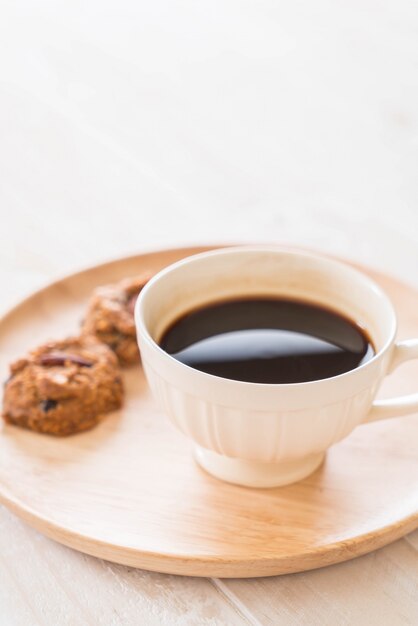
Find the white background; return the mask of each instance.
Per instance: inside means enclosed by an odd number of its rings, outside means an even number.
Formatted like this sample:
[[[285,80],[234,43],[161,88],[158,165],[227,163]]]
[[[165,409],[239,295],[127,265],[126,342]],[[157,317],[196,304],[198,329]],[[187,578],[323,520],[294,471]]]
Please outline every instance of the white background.
[[[95,262],[151,248],[208,242],[259,241],[295,243],[337,253],[372,265],[418,286],[418,5],[415,1],[331,0],[184,1],[0,0],[0,279],[2,308],[54,277]],[[417,533],[373,555],[326,570],[270,580],[223,583],[160,576],[102,563],[53,544],[0,510],[0,624],[322,624],[412,624],[418,621],[416,586],[418,572]]]

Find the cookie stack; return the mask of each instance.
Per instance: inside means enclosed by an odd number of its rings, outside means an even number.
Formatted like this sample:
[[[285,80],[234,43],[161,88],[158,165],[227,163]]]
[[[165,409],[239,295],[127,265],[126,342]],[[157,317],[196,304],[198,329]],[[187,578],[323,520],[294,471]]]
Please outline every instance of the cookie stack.
[[[10,375],[5,384],[2,415],[5,422],[43,433],[59,436],[71,435],[91,428],[100,422],[104,415],[121,407],[124,395],[121,368],[138,362],[140,357],[137,345],[134,318],[134,306],[139,293],[150,276],[139,276],[96,289],[91,297],[79,336],[49,342],[32,350],[24,357],[11,364]]]

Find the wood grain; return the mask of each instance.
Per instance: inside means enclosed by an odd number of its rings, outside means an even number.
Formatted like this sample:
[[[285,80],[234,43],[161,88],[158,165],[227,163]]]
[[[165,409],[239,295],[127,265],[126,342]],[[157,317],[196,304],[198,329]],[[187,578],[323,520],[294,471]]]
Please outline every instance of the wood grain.
[[[0,555],[0,602],[2,622],[8,626],[51,626],[122,626],[142,624],[149,626],[225,626],[248,626],[248,622],[239,609],[226,599],[209,579],[176,577],[120,566],[76,552],[46,538],[29,527],[3,508],[1,515],[0,529],[2,536],[8,538]]]
[[[325,465],[303,482],[279,489],[253,490],[228,485],[210,477],[194,464],[187,439],[177,433],[155,406],[140,368],[126,370],[127,399],[125,409],[108,417],[99,427],[88,433],[59,440],[4,426],[0,443],[0,497],[6,505],[40,531],[62,543],[92,555],[120,563],[163,572],[200,576],[242,577],[270,575],[305,570],[343,561],[380,547],[414,529],[418,524],[418,422],[414,416],[358,428],[350,437],[329,451]],[[124,259],[65,278],[29,298],[6,316],[0,327],[3,349],[0,368],[5,373],[8,361],[21,353],[31,344],[74,330],[93,286],[144,271],[154,271],[199,249],[178,249]],[[393,299],[400,314],[401,335],[418,334],[417,293],[392,279],[376,276]],[[417,363],[405,368],[401,381],[393,375],[384,391],[394,393],[416,384]]]
[[[47,0],[2,0],[0,10],[0,280],[2,312],[36,288],[80,267],[152,248],[212,241],[272,241],[304,245],[344,256],[381,269],[418,286],[418,158],[417,3],[405,0],[377,5],[369,0],[345,4],[328,0],[289,2],[194,2],[123,0],[117,5],[90,0],[54,4]],[[112,564],[77,553],[47,539],[0,507],[1,621],[14,626],[73,624],[112,626],[160,623],[214,626],[229,624],[345,624],[416,625],[416,564],[418,557],[418,531],[368,556],[325,569],[264,580],[239,581],[225,580],[216,589],[200,579],[163,576]],[[397,373],[397,383],[412,391],[402,376],[408,365]],[[234,618],[231,605],[242,612]]]
[[[351,626],[355,624],[378,624],[382,626],[392,626],[396,624],[409,624],[408,617],[418,613],[418,597],[416,591],[416,581],[418,577],[418,561],[417,554],[405,540],[391,545],[384,549],[332,567],[319,569],[315,571],[283,576],[279,579],[275,578],[264,578],[257,580],[228,580],[228,588],[237,600],[244,602],[261,624],[275,626],[278,622],[292,625],[307,624],[314,626]]]

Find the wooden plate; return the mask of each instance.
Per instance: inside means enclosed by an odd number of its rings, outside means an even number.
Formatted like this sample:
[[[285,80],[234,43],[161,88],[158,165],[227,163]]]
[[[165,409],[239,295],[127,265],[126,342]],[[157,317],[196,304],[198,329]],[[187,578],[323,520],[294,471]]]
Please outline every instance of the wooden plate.
[[[83,552],[123,564],[170,573],[200,576],[241,577],[273,575],[310,569],[346,560],[387,544],[418,526],[418,418],[414,416],[362,426],[328,452],[326,462],[316,473],[300,483],[278,489],[254,490],[222,483],[206,474],[192,460],[189,441],[176,431],[155,406],[139,366],[125,372],[127,392],[126,405],[122,412],[109,415],[99,427],[87,433],[60,440],[6,426],[0,436],[0,501],[43,534]],[[155,271],[180,258],[204,250],[200,248],[163,251],[119,260],[72,275],[39,291],[12,310],[0,323],[1,358],[0,373],[6,379],[8,362],[41,341],[75,332],[91,290],[96,286],[147,270]],[[393,279],[367,270],[390,295],[400,316],[400,337],[418,336],[418,293]],[[382,396],[418,390],[418,362],[405,365],[385,382]]]

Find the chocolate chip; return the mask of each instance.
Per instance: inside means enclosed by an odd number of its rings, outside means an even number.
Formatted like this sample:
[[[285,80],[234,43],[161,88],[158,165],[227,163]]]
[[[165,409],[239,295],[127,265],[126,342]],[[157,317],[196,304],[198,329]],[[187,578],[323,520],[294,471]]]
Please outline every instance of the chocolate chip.
[[[112,340],[108,342],[109,347],[113,350],[117,350],[120,344],[125,338],[123,334],[119,332],[115,329],[112,334]]]
[[[46,366],[62,366],[69,362],[82,367],[91,367],[94,363],[78,355],[70,354],[60,351],[53,351],[40,356],[39,361],[40,364]]]
[[[57,401],[53,399],[45,399],[47,400],[43,400],[40,404],[41,410],[45,412],[45,413],[53,409],[57,406]]]

